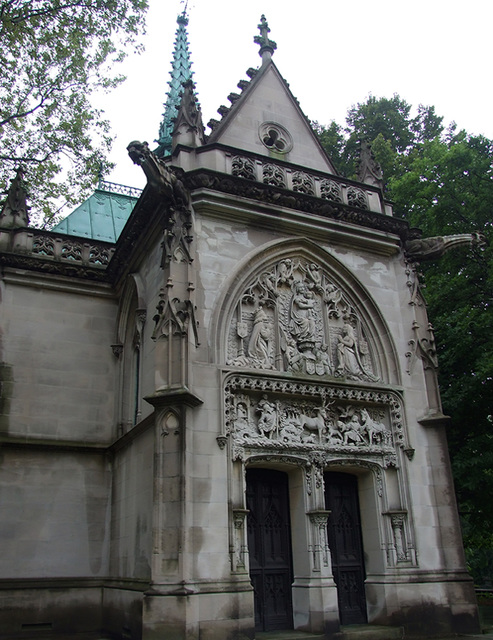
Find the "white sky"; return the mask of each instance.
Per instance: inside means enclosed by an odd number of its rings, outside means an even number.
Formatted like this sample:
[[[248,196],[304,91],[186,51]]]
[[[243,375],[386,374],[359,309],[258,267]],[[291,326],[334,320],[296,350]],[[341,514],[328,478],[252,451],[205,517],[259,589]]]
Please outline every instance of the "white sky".
[[[190,0],[188,33],[195,80],[205,125],[212,118],[221,119],[216,110],[222,104],[230,105],[227,94],[239,91],[236,86],[239,79],[247,79],[246,69],[260,65],[258,46],[253,43],[261,13],[265,14],[271,30],[270,36],[277,44],[274,60],[308,118],[327,125],[333,119],[344,126],[347,109],[371,95],[390,98],[395,92],[416,108],[420,103],[434,106],[447,125],[453,120],[467,132],[493,138],[491,59],[493,4],[492,0],[414,0],[408,3],[401,0],[307,0],[295,2],[291,0]],[[147,34],[143,39],[146,49],[144,54],[129,57],[120,70],[128,77],[125,83],[95,106],[103,107],[117,137],[111,159],[118,164],[107,180],[142,187],[145,182],[142,171],[129,160],[126,145],[133,139],[149,141],[152,149],[162,119],[176,31],[176,16],[184,9],[179,0],[150,0]]]

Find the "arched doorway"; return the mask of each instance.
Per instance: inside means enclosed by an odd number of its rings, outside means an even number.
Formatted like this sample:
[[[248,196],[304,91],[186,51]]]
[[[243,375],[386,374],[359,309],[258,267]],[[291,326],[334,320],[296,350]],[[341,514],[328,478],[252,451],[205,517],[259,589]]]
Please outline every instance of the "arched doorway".
[[[246,476],[247,491],[246,493],[248,514],[247,522],[250,575],[254,590],[255,612],[255,631],[265,631],[287,629],[293,628],[292,599],[291,591],[293,578],[291,548],[291,536],[289,510],[288,477],[284,472],[264,469],[248,469]]]
[[[367,622],[367,613],[365,591],[365,572],[361,528],[358,494],[358,484],[357,477],[346,473],[326,472],[324,476],[326,509],[330,511],[328,522],[328,538],[331,555],[334,580],[337,586],[340,622],[344,624],[362,624]]]

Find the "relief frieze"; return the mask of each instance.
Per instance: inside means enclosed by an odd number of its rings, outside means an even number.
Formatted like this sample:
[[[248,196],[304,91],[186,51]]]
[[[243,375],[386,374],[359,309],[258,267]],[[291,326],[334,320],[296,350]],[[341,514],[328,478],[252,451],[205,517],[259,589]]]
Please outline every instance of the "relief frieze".
[[[397,466],[397,447],[407,448],[400,399],[396,393],[326,384],[311,384],[272,377],[260,378],[249,376],[235,375],[228,378],[225,387],[225,426],[224,435],[231,439],[233,446],[233,457],[243,459],[247,456],[261,452],[294,454],[310,458],[316,455],[356,458],[375,459],[384,467]]]

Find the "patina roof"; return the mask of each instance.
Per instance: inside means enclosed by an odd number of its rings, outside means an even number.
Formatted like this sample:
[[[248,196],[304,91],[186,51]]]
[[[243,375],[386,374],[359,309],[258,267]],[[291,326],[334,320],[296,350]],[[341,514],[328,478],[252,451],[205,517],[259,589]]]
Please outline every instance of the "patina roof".
[[[53,231],[69,235],[110,242],[116,242],[136,203],[141,191],[138,189],[101,180],[95,192],[68,216],[54,227]]]

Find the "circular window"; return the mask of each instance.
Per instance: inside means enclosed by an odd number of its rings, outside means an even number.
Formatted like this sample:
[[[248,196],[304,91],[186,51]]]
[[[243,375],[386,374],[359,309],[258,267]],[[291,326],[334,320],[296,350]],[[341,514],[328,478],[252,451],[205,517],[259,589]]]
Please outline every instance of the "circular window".
[[[288,131],[282,126],[273,122],[264,122],[259,129],[259,136],[262,143],[270,150],[283,154],[287,153],[292,149],[293,145],[292,139]]]

